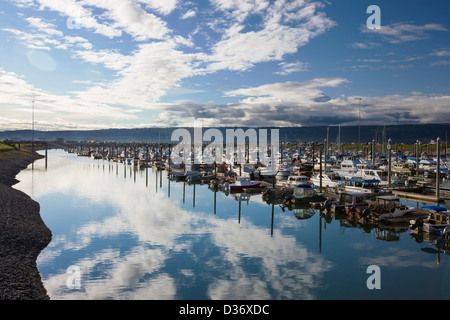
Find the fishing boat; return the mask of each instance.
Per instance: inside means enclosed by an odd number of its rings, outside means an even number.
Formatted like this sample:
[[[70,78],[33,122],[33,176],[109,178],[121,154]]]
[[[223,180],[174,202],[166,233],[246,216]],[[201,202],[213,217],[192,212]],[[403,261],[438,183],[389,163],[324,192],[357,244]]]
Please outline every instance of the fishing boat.
[[[369,205],[365,198],[364,199],[364,194],[360,193],[352,192],[346,192],[345,191],[337,193],[337,198],[333,200],[331,199],[326,200],[322,205],[321,210],[322,211],[329,209],[336,214],[345,214],[353,208],[352,212],[353,211],[361,212],[369,206]]]
[[[370,208],[372,211],[378,218],[383,219],[404,217],[406,215],[410,214],[414,211],[415,207],[409,206],[402,204],[399,197],[390,195],[388,196],[378,196],[375,201],[371,203]]]
[[[235,182],[230,184],[229,182],[225,183],[222,189],[225,191],[229,191],[230,193],[237,192],[241,192],[245,190],[246,189],[255,188],[259,188],[261,184],[261,181],[250,180],[250,178],[245,176],[239,176],[241,177],[236,177]]]
[[[434,210],[430,210],[428,217],[424,219],[420,218],[416,219],[410,221],[410,226],[412,231],[422,231],[426,233],[446,234],[450,234],[450,211],[445,208],[439,207],[443,209],[434,208]]]
[[[364,193],[354,192],[350,192],[346,194],[344,194],[343,201],[343,206],[346,214],[350,216],[357,217],[362,217],[362,216],[367,214],[368,212],[369,204],[365,198]]]
[[[318,202],[322,201],[326,198],[325,197],[323,193],[317,193],[311,185],[312,184],[302,184],[295,186],[293,190],[293,194],[285,198],[285,202],[290,202],[296,204],[303,203]]]

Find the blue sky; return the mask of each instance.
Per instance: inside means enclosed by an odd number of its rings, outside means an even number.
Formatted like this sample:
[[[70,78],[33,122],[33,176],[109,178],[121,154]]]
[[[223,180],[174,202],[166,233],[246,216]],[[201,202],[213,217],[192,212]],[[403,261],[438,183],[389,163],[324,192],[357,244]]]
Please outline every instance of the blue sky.
[[[202,120],[204,126],[286,126],[343,125],[366,124],[394,124],[450,122],[450,25],[448,21],[450,2],[444,0],[346,1],[280,0],[212,0],[192,1],[170,0],[4,0],[0,5],[0,130],[30,129],[33,100],[35,109],[35,128],[45,130],[156,127],[193,125],[194,120]],[[381,29],[369,29],[366,22],[371,15],[365,11],[371,4],[380,7]]]

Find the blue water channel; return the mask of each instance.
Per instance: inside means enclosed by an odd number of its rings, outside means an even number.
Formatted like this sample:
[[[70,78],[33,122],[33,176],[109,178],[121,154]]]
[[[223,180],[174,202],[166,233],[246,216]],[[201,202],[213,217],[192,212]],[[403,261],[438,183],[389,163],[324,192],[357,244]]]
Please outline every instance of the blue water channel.
[[[52,232],[52,242],[38,256],[38,267],[50,299],[100,299],[215,300],[224,299],[241,300],[410,299],[450,299],[450,263],[448,251],[437,249],[434,239],[413,238],[407,226],[392,228],[378,226],[364,227],[350,224],[331,215],[307,208],[292,209],[264,202],[260,194],[227,194],[213,191],[206,185],[169,181],[166,172],[149,169],[135,170],[132,166],[68,154],[61,150],[50,150],[46,167],[44,159],[39,160],[18,175],[19,184],[14,185],[40,203],[42,219]],[[373,264],[379,268],[375,281],[368,269]],[[419,207],[426,204],[413,201],[404,202]],[[369,288],[370,281],[379,283],[379,288]]]

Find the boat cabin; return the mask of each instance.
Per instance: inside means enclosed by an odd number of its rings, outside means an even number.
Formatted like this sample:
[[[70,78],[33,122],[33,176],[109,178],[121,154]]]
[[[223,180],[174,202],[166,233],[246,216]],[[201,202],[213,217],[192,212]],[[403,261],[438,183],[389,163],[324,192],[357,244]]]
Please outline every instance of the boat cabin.
[[[450,212],[446,211],[431,211],[429,215],[428,222],[438,225],[450,225]]]
[[[381,180],[373,179],[365,179],[353,178],[349,178],[345,180],[345,188],[346,190],[359,192],[366,193],[377,192],[379,187],[380,181]]]
[[[285,181],[285,185],[293,187],[296,186],[300,184],[302,185],[304,184],[308,184],[310,183],[310,179],[308,176],[300,175],[293,175],[288,177],[287,181]]]
[[[377,197],[374,203],[371,207],[377,212],[381,214],[386,213],[391,213],[395,212],[396,209],[405,209],[408,207],[405,205],[401,204],[400,199],[399,197],[395,196],[380,196],[378,197]]]

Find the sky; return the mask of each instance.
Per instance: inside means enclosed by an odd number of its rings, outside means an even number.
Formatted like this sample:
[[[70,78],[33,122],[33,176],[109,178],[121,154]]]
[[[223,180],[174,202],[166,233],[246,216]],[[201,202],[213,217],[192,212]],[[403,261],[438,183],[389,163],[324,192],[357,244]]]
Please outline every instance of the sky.
[[[31,129],[34,109],[34,125],[36,130],[86,130],[91,129],[193,126],[195,120],[202,121],[204,127],[281,127],[339,125],[382,125],[450,122],[450,2],[446,0],[369,0],[197,0],[1,0],[0,6],[0,130]],[[379,11],[367,11],[370,5],[378,5]]]

